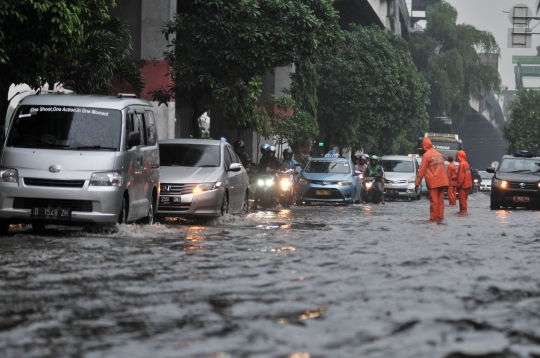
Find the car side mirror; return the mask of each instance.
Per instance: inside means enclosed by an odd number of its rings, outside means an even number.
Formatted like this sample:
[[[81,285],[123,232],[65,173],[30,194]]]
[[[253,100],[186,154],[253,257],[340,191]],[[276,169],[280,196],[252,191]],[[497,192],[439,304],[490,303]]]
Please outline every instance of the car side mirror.
[[[487,167],[486,170],[488,173],[495,173],[495,168],[493,167]]]
[[[234,172],[240,171],[242,169],[242,165],[239,163],[233,163],[229,166],[228,170]]]
[[[127,144],[128,148],[131,148],[140,144],[140,133],[139,131],[129,132]]]
[[[356,175],[363,173],[361,171],[357,170],[353,171],[356,173],[354,174],[358,174]]]

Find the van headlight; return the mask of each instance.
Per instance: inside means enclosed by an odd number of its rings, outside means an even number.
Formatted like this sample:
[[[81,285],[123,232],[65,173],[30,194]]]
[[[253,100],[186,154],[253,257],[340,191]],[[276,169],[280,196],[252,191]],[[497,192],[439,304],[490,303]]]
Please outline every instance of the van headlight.
[[[409,178],[408,181],[409,185],[411,183],[415,183],[416,179],[416,176],[413,176]]]
[[[504,189],[508,188],[508,182],[504,180],[495,179],[495,177],[492,182],[492,186],[495,187],[503,188]]]
[[[102,173],[93,173],[91,177],[89,185],[92,186],[122,186],[123,182],[122,176],[116,172],[104,172]]]
[[[216,189],[220,187],[222,183],[220,182],[212,182],[208,183],[203,183],[199,184],[194,188],[193,193],[200,193],[204,191],[207,191]]]
[[[304,185],[308,184],[307,180],[306,180],[302,178],[300,179],[299,179],[298,183],[302,185]]]
[[[350,180],[346,180],[348,181],[342,181],[338,182],[338,185],[341,186],[345,186],[352,185],[352,181]]]
[[[0,168],[0,182],[14,183],[18,183],[19,181],[18,171],[17,169],[7,168]]]

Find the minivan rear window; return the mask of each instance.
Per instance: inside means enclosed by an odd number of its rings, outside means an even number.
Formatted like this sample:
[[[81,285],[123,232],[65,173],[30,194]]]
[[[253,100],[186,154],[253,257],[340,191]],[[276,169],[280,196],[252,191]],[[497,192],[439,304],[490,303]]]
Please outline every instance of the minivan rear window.
[[[412,160],[407,161],[395,160],[382,160],[381,164],[385,172],[399,172],[410,173],[414,172],[414,166]]]
[[[22,105],[18,111],[11,127],[7,142],[7,147],[57,149],[68,150],[72,149],[89,150],[118,150],[121,138],[122,116],[120,110],[64,106],[38,106]]]
[[[197,167],[218,167],[220,164],[220,146],[216,145],[192,144],[159,144],[160,158],[160,166],[174,166]]]

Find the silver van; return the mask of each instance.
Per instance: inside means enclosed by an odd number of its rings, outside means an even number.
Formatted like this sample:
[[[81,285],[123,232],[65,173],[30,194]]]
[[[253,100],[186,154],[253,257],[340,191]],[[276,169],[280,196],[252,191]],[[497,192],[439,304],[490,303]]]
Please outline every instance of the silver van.
[[[133,95],[119,95],[115,97],[88,95],[42,94],[26,96],[19,104],[11,118],[7,133],[1,129],[0,136],[4,145],[0,153],[0,233],[6,233],[11,223],[31,223],[34,229],[43,229],[46,224],[73,225],[120,223],[139,220],[152,225],[159,192],[159,153],[153,108],[150,102],[138,99]]]

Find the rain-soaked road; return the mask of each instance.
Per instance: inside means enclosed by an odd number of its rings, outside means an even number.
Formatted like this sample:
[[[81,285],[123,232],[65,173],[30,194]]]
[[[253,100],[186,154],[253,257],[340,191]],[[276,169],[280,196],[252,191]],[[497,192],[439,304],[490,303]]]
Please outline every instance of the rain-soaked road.
[[[151,228],[124,224],[115,235],[93,234],[72,229],[50,229],[38,235],[21,228],[8,237],[0,238],[0,357],[286,357],[297,358],[334,357],[540,357],[540,211],[489,211],[487,194],[472,195],[468,215],[460,217],[447,207],[445,224],[428,223],[428,202],[391,202],[385,206],[376,205],[293,207],[291,211],[281,210],[252,213],[246,218],[229,217],[205,223],[169,222]]]

